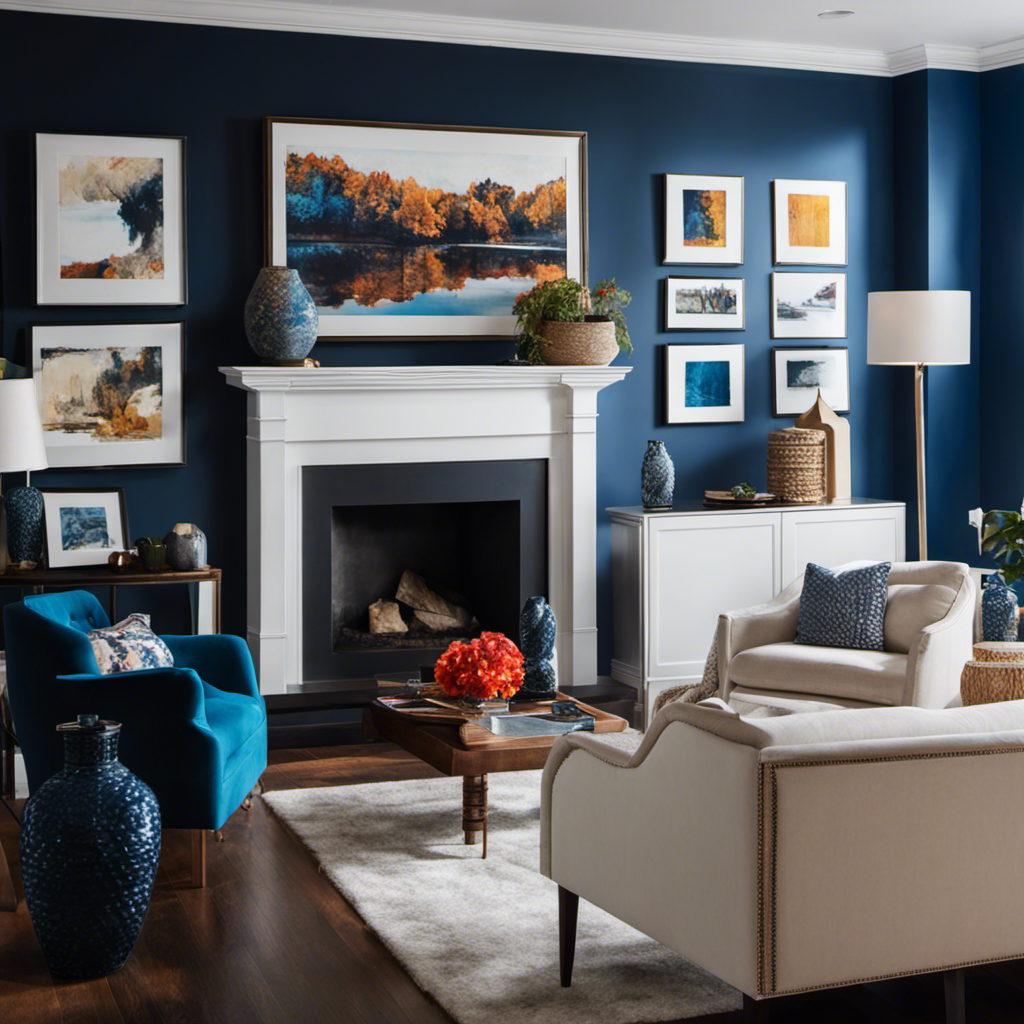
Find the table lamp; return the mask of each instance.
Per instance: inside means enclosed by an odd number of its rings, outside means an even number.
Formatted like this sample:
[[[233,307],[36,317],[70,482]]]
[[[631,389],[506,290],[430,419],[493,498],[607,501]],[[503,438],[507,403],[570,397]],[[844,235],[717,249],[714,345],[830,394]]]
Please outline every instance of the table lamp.
[[[970,363],[970,291],[930,291],[868,292],[867,361],[869,365],[914,365],[919,541],[919,559],[927,560],[925,449],[924,422],[924,375],[926,365],[961,365]]]
[[[41,562],[43,546],[43,497],[40,491],[29,484],[28,473],[48,466],[34,378],[0,379],[0,473],[26,471],[26,486],[13,488],[3,495],[7,524],[7,544],[10,561],[16,565],[22,561]]]

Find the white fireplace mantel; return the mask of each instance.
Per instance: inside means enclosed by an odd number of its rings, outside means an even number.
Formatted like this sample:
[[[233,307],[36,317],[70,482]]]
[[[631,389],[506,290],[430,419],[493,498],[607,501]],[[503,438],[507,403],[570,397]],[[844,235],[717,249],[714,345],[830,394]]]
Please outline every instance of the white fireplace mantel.
[[[285,368],[261,366],[220,368],[230,385],[247,391],[248,555],[248,638],[263,693],[282,693],[302,681],[302,542],[301,475],[303,466],[537,459],[548,459],[548,596],[558,620],[558,668],[560,685],[586,684],[596,679],[597,653],[596,598],[596,442],[597,392],[625,377],[630,367],[465,366]]]

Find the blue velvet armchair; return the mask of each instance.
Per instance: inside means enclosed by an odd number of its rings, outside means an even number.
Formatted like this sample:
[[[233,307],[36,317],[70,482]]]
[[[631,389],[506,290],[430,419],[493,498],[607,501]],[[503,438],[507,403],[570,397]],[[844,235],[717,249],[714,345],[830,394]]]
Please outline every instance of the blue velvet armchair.
[[[63,767],[63,750],[55,726],[85,712],[123,723],[119,745],[120,760],[152,788],[159,802],[163,828],[218,831],[256,786],[267,763],[267,730],[265,706],[258,689],[250,653],[242,639],[230,635],[164,636],[175,666],[101,675],[86,631],[110,625],[106,614],[96,598],[84,590],[26,597],[22,603],[7,605],[4,616],[9,700],[15,729],[23,753],[31,793]],[[200,878],[206,873],[201,831],[193,834],[193,872],[195,877],[197,855],[203,863]]]

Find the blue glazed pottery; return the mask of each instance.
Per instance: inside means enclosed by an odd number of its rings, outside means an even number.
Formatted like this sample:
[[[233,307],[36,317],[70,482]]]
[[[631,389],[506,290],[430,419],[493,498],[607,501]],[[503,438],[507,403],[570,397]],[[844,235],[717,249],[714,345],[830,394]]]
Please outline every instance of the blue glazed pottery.
[[[675,479],[673,463],[663,441],[649,440],[642,464],[641,481],[641,494],[643,507],[647,510],[668,509],[672,508]]]
[[[203,568],[207,565],[207,541],[204,533],[195,524],[178,523],[163,539],[167,563],[176,571],[191,571]]]
[[[549,699],[554,696],[556,684],[555,668],[552,660],[556,636],[556,620],[553,610],[544,598],[535,596],[528,599],[521,612],[520,625],[520,649],[524,658],[524,683],[517,695],[529,699]]]
[[[982,632],[984,641],[1004,641],[1015,642],[1018,638],[1018,601],[1016,593],[1007,585],[999,573],[994,573],[987,578],[982,595]]]
[[[123,966],[133,949],[149,905],[158,864],[161,839],[160,810],[152,790],[116,759],[120,723],[98,720],[95,715],[79,715],[77,722],[57,726],[65,745],[65,768],[42,785],[30,798],[23,813],[20,843],[20,861],[27,907],[38,940],[52,973],[63,977],[90,978],[108,975]]]
[[[263,359],[281,365],[300,365],[316,343],[318,332],[318,314],[314,303],[296,270],[286,267],[263,267],[260,272],[245,304],[244,321],[247,338],[254,352]]]
[[[43,495],[37,488],[30,486],[14,488],[6,492],[3,498],[6,515],[8,552],[10,560],[15,564],[25,561],[38,563],[42,560],[43,542]]]

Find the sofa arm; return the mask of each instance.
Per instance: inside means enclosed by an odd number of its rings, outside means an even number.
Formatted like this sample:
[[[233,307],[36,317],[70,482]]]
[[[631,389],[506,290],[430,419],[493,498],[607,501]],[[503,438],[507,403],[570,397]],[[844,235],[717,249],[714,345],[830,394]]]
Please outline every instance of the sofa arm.
[[[57,689],[61,706],[80,705],[81,713],[97,713],[100,717],[124,722],[136,719],[150,708],[159,715],[161,727],[175,727],[180,724],[200,722],[205,724],[205,704],[202,680],[192,668],[174,666],[108,674],[92,674],[82,673],[57,676]]]
[[[205,634],[196,636],[190,635],[179,636],[171,635],[161,637],[174,657],[175,665],[194,669],[205,682],[218,689],[253,697],[260,697],[251,654],[245,642],[238,636],[227,634]]]

